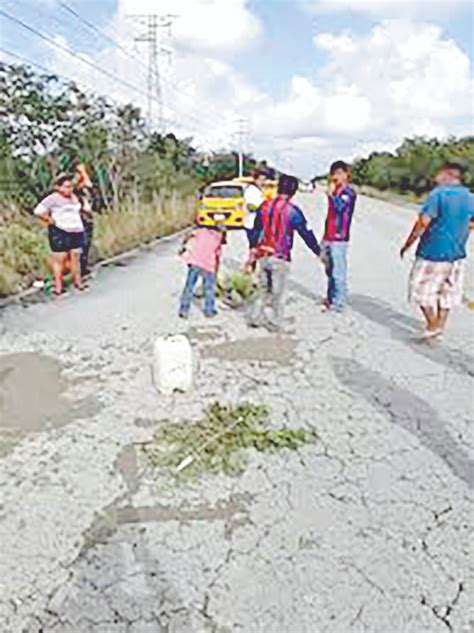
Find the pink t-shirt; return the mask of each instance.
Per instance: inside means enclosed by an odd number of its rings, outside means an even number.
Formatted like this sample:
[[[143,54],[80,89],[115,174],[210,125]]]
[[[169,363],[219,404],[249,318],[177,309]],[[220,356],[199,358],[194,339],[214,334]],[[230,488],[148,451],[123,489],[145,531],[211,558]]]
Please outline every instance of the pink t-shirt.
[[[196,229],[193,236],[191,237],[185,252],[182,257],[188,265],[200,268],[205,271],[211,273],[216,273],[218,268],[222,247],[222,242],[223,236],[221,232],[207,228],[201,227]]]
[[[82,232],[84,228],[80,213],[81,205],[78,199],[75,195],[70,198],[65,197],[59,193],[56,192],[51,194],[41,201],[34,210],[34,215],[50,215],[54,221],[55,225],[59,228],[67,232]]]

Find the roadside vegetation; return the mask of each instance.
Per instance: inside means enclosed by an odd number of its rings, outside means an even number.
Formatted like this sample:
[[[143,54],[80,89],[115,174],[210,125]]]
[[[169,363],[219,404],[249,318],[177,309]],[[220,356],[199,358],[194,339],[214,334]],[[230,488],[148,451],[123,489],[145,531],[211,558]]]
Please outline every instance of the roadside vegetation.
[[[45,231],[30,214],[39,199],[51,192],[54,179],[60,172],[73,171],[78,162],[85,164],[93,182],[93,205],[96,212],[96,228],[92,258],[97,260],[122,252],[188,225],[192,221],[195,191],[206,183],[236,176],[236,154],[220,152],[206,155],[196,150],[191,138],[179,138],[171,132],[164,134],[149,129],[139,109],[132,105],[120,105],[104,97],[84,92],[76,84],[62,81],[57,76],[37,74],[25,66],[0,63],[0,210],[0,296],[13,293],[29,285],[35,276],[45,274],[47,267],[48,251]],[[244,167],[246,171],[257,167],[268,168],[265,162],[246,157]]]
[[[217,283],[217,288],[218,296],[228,305],[234,308],[238,308],[243,306],[254,298],[256,293],[256,288],[253,276],[240,271],[237,271],[219,276]]]
[[[391,192],[403,195],[415,202],[428,193],[433,186],[433,178],[439,168],[444,162],[453,160],[465,165],[467,170],[465,182],[474,191],[474,137],[467,137],[459,139],[452,138],[444,141],[419,137],[405,140],[401,146],[394,152],[374,152],[367,158],[356,159],[353,164],[353,179],[354,183],[361,186],[364,192],[364,186],[368,187],[367,193],[383,192],[387,194]]]
[[[184,420],[179,422],[166,422],[158,427],[151,441],[142,446],[147,459],[162,477],[180,480],[188,480],[210,473],[238,474],[245,467],[249,448],[260,452],[277,451],[283,449],[296,450],[306,444],[315,442],[317,438],[316,431],[305,429],[270,428],[268,410],[263,406],[246,403],[235,406],[221,404],[216,402],[206,410],[202,419],[197,421]]]

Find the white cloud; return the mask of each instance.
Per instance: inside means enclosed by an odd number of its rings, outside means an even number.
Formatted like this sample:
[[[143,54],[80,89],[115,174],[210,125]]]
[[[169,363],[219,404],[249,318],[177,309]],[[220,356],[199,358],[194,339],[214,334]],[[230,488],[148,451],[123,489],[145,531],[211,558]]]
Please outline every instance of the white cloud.
[[[339,51],[343,53],[349,53],[353,51],[355,47],[354,41],[350,35],[346,33],[336,35],[329,33],[322,33],[313,37],[313,43],[321,49],[331,51]]]
[[[322,90],[316,86],[307,78],[296,76],[292,79],[290,92],[286,100],[276,103],[270,104],[253,115],[254,127],[257,133],[263,136],[270,128],[272,135],[278,138],[299,138],[336,136],[362,132],[370,123],[371,108],[369,100],[358,92],[356,87],[352,85],[345,86],[329,91]]]
[[[261,35],[261,26],[259,20],[246,6],[246,0],[227,0],[223,2],[219,0],[159,0],[118,0],[118,16],[121,21],[134,14],[158,14],[162,16],[169,14],[173,15],[172,23],[173,41],[180,48],[190,51],[204,51],[210,53],[225,53],[246,48],[254,44]]]
[[[311,155],[318,154],[321,161],[329,152],[350,158],[368,150],[383,149],[394,149],[406,136],[421,135],[444,137],[450,134],[467,134],[471,132],[473,113],[473,86],[469,60],[455,42],[444,37],[439,26],[397,20],[386,20],[374,27],[368,35],[321,33],[313,38],[315,46],[325,51],[329,59],[316,79],[294,77],[287,98],[277,103],[272,102],[254,115],[255,126],[260,133],[269,128],[268,121],[272,122],[271,129],[277,138],[307,139],[307,143],[298,146],[301,151],[300,164],[311,165]]]
[[[350,50],[336,47],[332,49],[326,47],[323,39],[323,47],[329,55],[329,62],[326,70],[329,76],[337,77],[340,85],[354,84],[360,93],[370,100],[375,117],[371,123],[377,127],[391,126],[407,133],[414,133],[429,128],[447,129],[449,123],[472,112],[471,94],[472,84],[469,59],[454,41],[444,38],[438,26],[398,20],[387,20],[373,28],[367,37],[352,38]],[[316,46],[321,46],[321,36],[315,40]]]
[[[444,13],[465,7],[471,7],[471,0],[301,0],[304,7],[313,11],[348,11],[363,12],[383,16],[396,16],[417,15],[426,17],[428,12],[430,17],[435,13]]]
[[[348,158],[369,150],[394,148],[408,135],[439,135],[470,133],[472,125],[472,83],[468,58],[453,40],[446,38],[438,26],[401,20],[385,20],[375,26],[368,34],[323,32],[313,38],[314,45],[325,53],[325,61],[316,76],[295,75],[289,84],[287,94],[278,99],[265,92],[235,70],[228,56],[228,44],[224,42],[219,50],[201,50],[205,39],[175,46],[171,69],[161,60],[166,117],[175,122],[169,128],[179,134],[193,136],[200,147],[235,148],[236,118],[244,115],[249,121],[249,146],[260,156],[297,166],[303,175],[321,170],[334,156]],[[146,99],[53,49],[51,62],[56,70],[119,100],[129,99],[146,109]],[[146,45],[138,44],[135,53],[144,63],[138,63],[124,56],[109,45],[91,58],[95,63],[146,91]],[[128,48],[134,47],[133,33],[124,13],[149,11],[155,4],[148,0],[119,0],[119,12],[111,23],[109,33]],[[232,0],[227,18],[219,10],[214,18],[232,23],[232,15],[241,17],[235,20],[237,33],[250,15],[243,0]],[[233,47],[252,46],[256,32],[246,42],[234,40]],[[195,9],[205,5],[205,0],[187,0]]]

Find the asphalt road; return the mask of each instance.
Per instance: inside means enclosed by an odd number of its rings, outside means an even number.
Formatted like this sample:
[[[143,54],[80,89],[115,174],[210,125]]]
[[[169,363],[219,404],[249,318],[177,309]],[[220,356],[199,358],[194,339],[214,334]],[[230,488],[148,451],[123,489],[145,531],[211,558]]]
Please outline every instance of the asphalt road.
[[[474,630],[472,548],[472,440],[474,355],[473,314],[466,306],[453,315],[443,342],[422,344],[416,337],[421,321],[405,300],[410,261],[400,262],[397,251],[414,218],[411,210],[365,198],[359,198],[350,252],[351,306],[343,316],[320,313],[318,304],[325,289],[322,267],[300,241],[295,249],[284,331],[280,337],[247,329],[242,313],[226,310],[209,322],[196,309],[187,323],[180,322],[175,312],[185,275],[172,240],[127,263],[101,271],[87,294],[25,307],[11,306],[0,313],[0,457],[0,630],[4,633],[363,633],[469,633]],[[199,417],[204,407],[214,401],[266,403],[275,424],[316,429],[319,441],[296,452],[251,455],[245,472],[240,477],[208,476],[184,487],[160,489],[137,447],[163,420]],[[192,394],[159,397],[152,385],[150,368],[153,343],[158,335],[177,331],[188,333],[201,362]],[[299,199],[319,235],[324,215],[324,197],[304,195]],[[246,249],[242,234],[234,233],[226,252],[224,265],[236,265]]]

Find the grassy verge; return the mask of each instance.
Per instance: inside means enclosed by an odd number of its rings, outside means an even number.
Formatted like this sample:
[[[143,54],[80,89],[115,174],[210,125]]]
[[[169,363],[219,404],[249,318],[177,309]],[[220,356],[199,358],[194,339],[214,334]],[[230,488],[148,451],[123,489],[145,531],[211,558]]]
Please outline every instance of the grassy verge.
[[[316,439],[316,432],[305,429],[277,429],[269,428],[269,412],[265,407],[247,403],[236,406],[228,406],[215,403],[206,410],[203,418],[197,422],[186,420],[179,422],[162,424],[156,431],[152,440],[142,446],[148,460],[162,475],[177,479],[192,479],[207,473],[217,473],[236,474],[242,471],[246,461],[248,448],[261,452],[285,449],[296,450],[304,444],[313,443]]]
[[[187,226],[192,222],[194,210],[194,199],[190,197],[185,198],[173,195],[165,199],[157,201],[152,205],[125,205],[117,210],[96,214],[93,245],[90,257],[94,263],[152,241],[158,237],[168,235]],[[36,276],[47,273],[50,254],[46,231],[37,220],[14,206],[0,207],[0,297],[17,293],[31,285]]]

